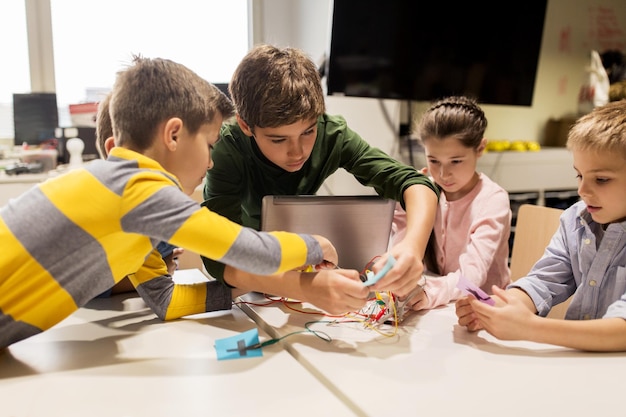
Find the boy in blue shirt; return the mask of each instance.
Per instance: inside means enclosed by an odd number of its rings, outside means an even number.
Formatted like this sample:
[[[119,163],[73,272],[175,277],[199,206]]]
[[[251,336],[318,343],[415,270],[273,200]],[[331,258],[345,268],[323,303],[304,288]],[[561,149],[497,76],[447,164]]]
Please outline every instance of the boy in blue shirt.
[[[581,200],[570,207],[561,216],[560,227],[553,237],[543,256],[533,267],[528,275],[509,285],[506,291],[493,286],[493,297],[497,304],[492,307],[482,303],[470,295],[455,302],[459,324],[473,331],[484,329],[496,337],[505,340],[527,340],[589,351],[626,351],[626,100],[620,100],[595,109],[579,119],[569,132],[567,146],[572,152],[575,169],[579,183],[578,190]],[[545,318],[552,307],[573,296],[564,320]]]

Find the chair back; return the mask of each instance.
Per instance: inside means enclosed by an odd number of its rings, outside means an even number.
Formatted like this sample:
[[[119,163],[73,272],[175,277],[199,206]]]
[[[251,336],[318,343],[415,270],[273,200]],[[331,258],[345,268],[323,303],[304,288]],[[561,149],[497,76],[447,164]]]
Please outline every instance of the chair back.
[[[563,211],[562,209],[553,208],[530,204],[524,204],[519,207],[515,228],[513,244],[510,263],[511,279],[514,281],[522,277],[526,276],[534,264],[540,259],[544,252],[552,237],[559,227],[560,217]],[[569,303],[569,299],[567,301],[554,307],[548,316],[556,318],[562,318]]]
[[[559,220],[563,210],[554,208],[530,204],[522,204],[519,208],[514,233],[514,237],[510,261],[511,277],[513,281],[526,275],[530,270],[536,261],[540,259],[552,237],[559,227]]]

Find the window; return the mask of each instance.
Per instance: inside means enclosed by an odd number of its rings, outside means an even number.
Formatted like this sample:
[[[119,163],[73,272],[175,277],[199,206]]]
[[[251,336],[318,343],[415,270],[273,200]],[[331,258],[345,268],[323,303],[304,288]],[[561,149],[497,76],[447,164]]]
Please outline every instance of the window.
[[[0,2],[0,39],[7,40],[0,43],[0,54],[3,58],[2,78],[0,80],[0,145],[12,143],[13,133],[13,118],[12,97],[13,93],[21,93],[30,92],[29,62],[26,23],[25,4],[23,0],[12,0]]]
[[[99,100],[103,93],[112,87],[116,72],[131,62],[133,53],[149,57],[163,57],[182,63],[210,82],[228,82],[236,66],[248,49],[247,10],[247,0],[176,0],[174,5],[171,0],[110,0],[97,2],[80,0],[51,0],[56,86],[59,109],[66,109],[69,104]],[[60,125],[69,122],[61,115]]]
[[[59,126],[70,126],[68,106],[76,103],[98,101],[112,86],[117,72],[131,62],[133,53],[149,57],[163,57],[182,63],[209,81],[216,83],[228,82],[233,71],[248,49],[248,0],[175,0],[132,0],[85,1],[81,0],[40,0],[36,4],[50,1],[50,16],[44,10],[42,18],[51,20],[54,63],[54,69],[43,68],[42,71],[53,71],[59,111]],[[13,136],[12,109],[12,93],[31,93],[29,70],[25,0],[1,1],[0,10],[0,36],[11,41],[1,43],[0,50],[5,57],[10,57],[11,65],[5,65],[0,92],[0,138]],[[5,106],[10,116],[9,122],[3,118]],[[38,37],[49,40],[50,34],[42,33]]]

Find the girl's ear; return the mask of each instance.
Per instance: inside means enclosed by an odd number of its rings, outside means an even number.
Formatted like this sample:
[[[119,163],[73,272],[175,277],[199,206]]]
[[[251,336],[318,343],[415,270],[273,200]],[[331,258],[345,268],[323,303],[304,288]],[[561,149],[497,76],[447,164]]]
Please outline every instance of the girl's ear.
[[[484,151],[486,148],[487,143],[487,139],[485,138],[483,138],[480,143],[476,150],[478,156],[482,155]]]
[[[254,134],[251,129],[249,125],[237,114],[236,119],[240,127],[246,136],[254,136]]]
[[[173,151],[177,150],[178,142],[181,138],[183,126],[183,122],[179,117],[174,117],[167,120],[162,131],[162,139],[166,146],[168,150]]]

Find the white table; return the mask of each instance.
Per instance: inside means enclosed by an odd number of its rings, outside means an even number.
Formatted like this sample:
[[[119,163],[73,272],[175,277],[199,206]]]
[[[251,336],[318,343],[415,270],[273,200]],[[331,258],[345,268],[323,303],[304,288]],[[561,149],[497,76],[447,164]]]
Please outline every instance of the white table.
[[[0,416],[91,416],[185,416],[260,416],[325,415],[350,416],[354,414],[343,402],[302,366],[279,343],[263,347],[263,357],[218,361],[214,341],[258,326],[236,307],[231,311],[201,314],[170,322],[161,322],[134,293],[93,300],[51,330],[15,344],[0,354]],[[259,328],[260,341],[268,340],[268,335]]]
[[[484,332],[470,333],[457,325],[453,304],[443,308],[412,314],[399,326],[396,336],[387,337],[357,324],[313,325],[311,329],[326,332],[333,340],[329,343],[309,334],[289,336],[283,340],[285,347],[314,375],[346,402],[357,415],[366,416],[539,416],[594,416],[623,414],[623,376],[626,372],[626,353],[601,354],[580,352],[555,346],[524,342],[501,342]],[[329,318],[296,312],[280,304],[269,306],[242,305],[249,315],[276,338],[304,328],[306,322]],[[263,303],[264,297],[259,294],[247,294],[241,299],[250,302]],[[294,305],[309,312],[317,311],[310,305]]]

